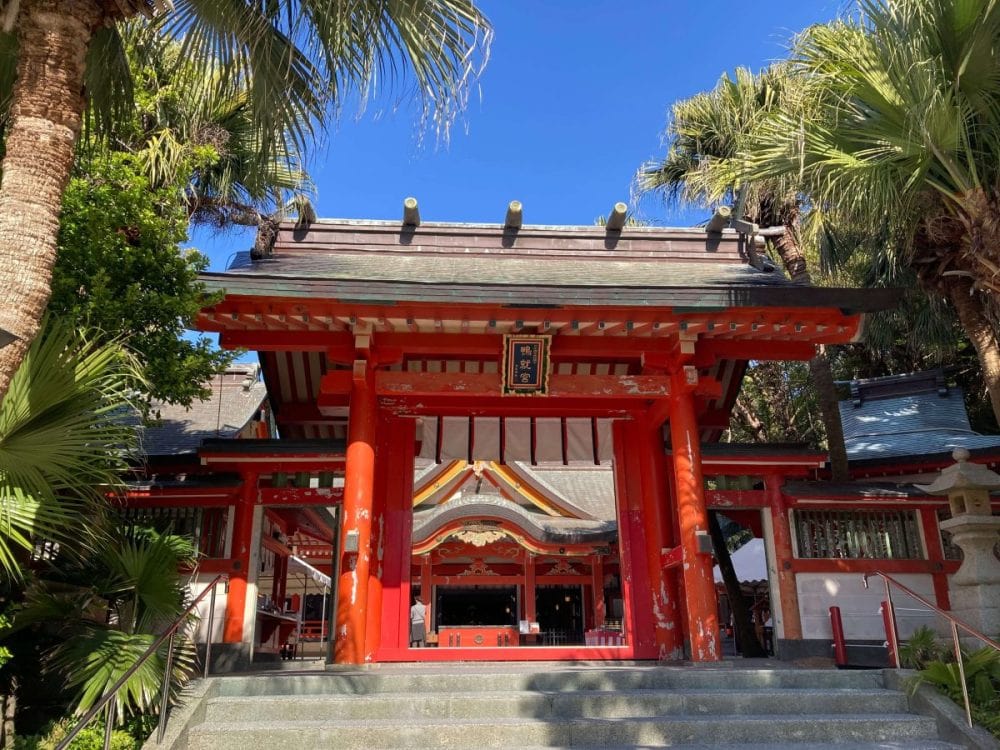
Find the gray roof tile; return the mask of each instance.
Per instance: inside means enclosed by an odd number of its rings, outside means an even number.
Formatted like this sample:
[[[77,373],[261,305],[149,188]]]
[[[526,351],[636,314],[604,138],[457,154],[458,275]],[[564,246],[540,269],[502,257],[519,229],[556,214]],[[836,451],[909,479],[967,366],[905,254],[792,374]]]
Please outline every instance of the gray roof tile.
[[[267,397],[265,385],[257,378],[258,370],[257,365],[234,365],[227,371],[215,376],[209,384],[212,395],[206,400],[196,401],[189,407],[153,402],[152,407],[153,421],[141,429],[142,450],[147,456],[161,456],[195,452],[205,438],[234,438],[248,424]]]
[[[962,446],[971,450],[996,447],[1000,450],[1000,435],[981,435],[972,431],[966,411],[961,388],[950,388],[943,397],[936,392],[926,392],[866,400],[856,406],[854,401],[841,401],[840,410],[849,460],[861,460],[945,453]]]

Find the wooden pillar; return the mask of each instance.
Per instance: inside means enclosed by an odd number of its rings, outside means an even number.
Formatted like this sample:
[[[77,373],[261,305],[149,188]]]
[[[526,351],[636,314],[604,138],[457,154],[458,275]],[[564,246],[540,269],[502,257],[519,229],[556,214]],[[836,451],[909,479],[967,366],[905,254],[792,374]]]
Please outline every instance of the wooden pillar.
[[[431,553],[428,553],[421,558],[421,596],[426,607],[425,620],[425,632],[429,632],[431,626],[433,614],[432,589],[433,591],[433,575]]]
[[[388,651],[408,648],[409,640],[410,577],[411,563],[412,493],[415,419],[393,418],[386,423],[389,450],[386,465],[386,504],[382,585],[381,636],[378,648]]]
[[[682,550],[683,570],[691,648],[691,659],[697,663],[722,660],[721,643],[718,620],[718,605],[714,581],[707,512],[704,495],[698,424],[695,416],[692,390],[681,372],[681,377],[674,377],[670,413],[670,426],[677,509]],[[700,544],[708,544],[707,553],[702,551]]]
[[[536,605],[537,601],[536,590],[536,566],[535,557],[531,552],[527,552],[525,562],[525,590],[524,605],[525,619],[532,623],[537,620]]]
[[[765,490],[771,518],[772,532],[780,609],[780,622],[777,616],[779,610],[772,606],[772,618],[777,636],[784,639],[798,640],[802,638],[801,618],[794,572],[791,565],[794,555],[788,508],[781,490],[784,479],[781,475],[768,475],[765,479]]]
[[[272,600],[277,607],[283,611],[284,607],[285,596],[287,589],[287,581],[289,566],[289,558],[283,555],[277,556],[276,555],[272,586]]]
[[[600,555],[594,555],[592,565],[593,619],[593,625],[594,629],[600,629],[604,627],[606,616],[606,605],[604,593],[604,580],[603,557]]]
[[[381,640],[381,624],[383,612],[383,589],[385,538],[385,528],[387,513],[387,486],[389,482],[388,472],[383,471],[374,475],[370,547],[372,556],[369,568],[364,661],[369,662],[373,661]],[[377,436],[375,460],[379,466],[395,466],[390,460],[390,433],[387,414],[381,411],[377,417],[376,428]]]
[[[624,602],[624,615],[623,628],[628,643],[633,646],[634,659],[659,658],[654,629],[650,580],[648,575],[647,534],[643,519],[641,469],[638,455],[629,448],[628,421],[616,420],[613,425],[615,486],[618,517],[621,583]]]
[[[343,508],[343,519],[340,542],[341,557],[335,632],[335,663],[358,664],[364,660],[367,617],[368,583],[371,558],[371,523],[373,508],[375,452],[376,395],[370,369],[365,362],[356,362],[350,397]]]
[[[683,646],[677,624],[676,588],[670,575],[662,564],[662,552],[669,547],[672,538],[667,517],[667,497],[662,463],[664,454],[661,432],[644,418],[623,424],[622,434],[627,443],[624,449],[634,456],[641,488],[642,525],[645,532],[645,560],[649,582],[656,652],[659,659],[677,659],[683,657]]]
[[[246,615],[248,579],[253,540],[253,521],[255,504],[257,493],[257,474],[245,474],[240,495],[237,501],[234,514],[231,557],[234,561],[233,569],[230,574],[223,632],[223,643],[241,643],[244,639],[244,627]]]
[[[928,558],[933,564],[932,578],[937,606],[947,611],[951,609],[947,575],[944,571],[944,564],[945,560],[938,517],[935,508],[923,508],[919,511]]]

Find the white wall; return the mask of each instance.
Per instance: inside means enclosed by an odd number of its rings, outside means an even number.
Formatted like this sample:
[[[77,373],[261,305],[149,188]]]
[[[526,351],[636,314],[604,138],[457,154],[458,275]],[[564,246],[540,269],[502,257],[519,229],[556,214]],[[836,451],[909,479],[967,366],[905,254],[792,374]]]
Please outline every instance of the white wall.
[[[212,630],[212,643],[222,642],[227,597],[225,581],[216,587],[214,620]],[[199,605],[196,611],[199,619],[195,632],[195,642],[200,644],[206,642],[206,634],[208,629],[209,609],[211,602],[210,593]],[[215,574],[199,573],[188,583],[192,598],[200,594],[215,577]]]
[[[866,590],[860,573],[797,573],[796,578],[803,637],[807,639],[832,639],[829,611],[830,606],[840,606],[846,640],[885,640],[885,630],[879,604],[886,597],[882,578],[872,577]],[[891,595],[897,614],[897,627],[901,638],[907,639],[916,627],[923,625],[938,628],[942,626],[936,615],[897,590]],[[928,574],[896,574],[894,578],[930,601],[934,601],[932,576]]]

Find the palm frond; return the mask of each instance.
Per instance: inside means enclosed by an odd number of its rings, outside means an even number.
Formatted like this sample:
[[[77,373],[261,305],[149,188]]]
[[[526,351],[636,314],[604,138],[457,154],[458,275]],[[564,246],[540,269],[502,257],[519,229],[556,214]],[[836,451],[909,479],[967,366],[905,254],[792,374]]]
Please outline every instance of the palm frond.
[[[89,515],[99,514],[108,493],[121,486],[121,474],[137,439],[129,421],[132,395],[140,379],[135,361],[117,344],[101,345],[89,343],[67,325],[49,319],[14,378],[8,395],[0,405],[0,567],[7,575],[18,575],[15,548],[31,550],[37,537],[63,542],[85,541],[87,524],[80,522]]]

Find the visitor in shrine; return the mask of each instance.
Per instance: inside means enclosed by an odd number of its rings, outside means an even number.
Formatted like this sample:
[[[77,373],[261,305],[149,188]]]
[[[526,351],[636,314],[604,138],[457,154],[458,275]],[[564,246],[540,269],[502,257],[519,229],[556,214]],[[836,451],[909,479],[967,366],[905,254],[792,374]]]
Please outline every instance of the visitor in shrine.
[[[410,647],[424,647],[426,638],[426,627],[425,623],[426,615],[426,607],[422,600],[422,596],[418,594],[414,598],[410,611],[411,630],[410,637]]]

